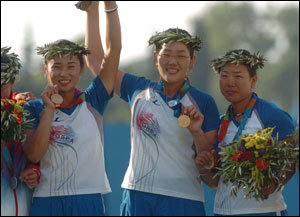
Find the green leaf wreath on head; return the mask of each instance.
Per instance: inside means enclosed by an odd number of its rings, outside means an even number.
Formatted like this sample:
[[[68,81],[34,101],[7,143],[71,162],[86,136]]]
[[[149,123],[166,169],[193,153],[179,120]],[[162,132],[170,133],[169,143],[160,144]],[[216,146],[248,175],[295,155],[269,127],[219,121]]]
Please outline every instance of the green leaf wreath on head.
[[[201,40],[199,37],[195,37],[193,38],[187,31],[176,28],[177,29],[169,29],[165,31],[161,32],[158,32],[150,38],[148,42],[149,44],[149,46],[154,44],[156,47],[157,48],[161,48],[164,43],[168,44],[170,43],[177,42],[181,42],[183,43],[193,50],[197,50],[196,51],[200,50],[202,41]]]
[[[246,50],[240,49],[239,50],[235,50],[227,52],[224,56],[221,56],[211,61],[211,66],[216,73],[219,73],[221,68],[225,66],[226,64],[230,63],[238,65],[243,64],[247,65],[252,69],[256,70],[259,68],[263,68],[264,66],[264,62],[267,60],[263,57],[265,56],[259,52],[252,54]]]
[[[44,57],[45,61],[49,60],[55,56],[59,56],[60,58],[66,55],[69,55],[71,60],[74,55],[86,55],[90,54],[90,51],[85,48],[84,45],[80,45],[64,39],[61,40],[58,40],[54,42],[49,44],[45,44],[44,47],[38,47],[36,48],[38,56],[39,55],[45,56]]]
[[[10,51],[11,47],[5,47],[1,48],[1,85],[7,84],[11,82],[14,82],[18,74],[21,67],[20,60],[17,54],[13,53],[7,53]]]

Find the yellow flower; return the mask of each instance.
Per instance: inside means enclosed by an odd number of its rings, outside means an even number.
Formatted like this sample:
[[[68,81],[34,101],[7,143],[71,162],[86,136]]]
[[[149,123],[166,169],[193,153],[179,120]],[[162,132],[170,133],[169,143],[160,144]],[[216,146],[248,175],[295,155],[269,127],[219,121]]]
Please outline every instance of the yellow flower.
[[[258,158],[259,154],[259,152],[258,151],[254,151],[255,157]]]
[[[264,149],[265,147],[265,145],[263,144],[256,144],[256,149]]]
[[[245,144],[245,146],[248,150],[249,149],[253,147],[257,144],[255,140],[253,139],[250,140],[250,141]]]

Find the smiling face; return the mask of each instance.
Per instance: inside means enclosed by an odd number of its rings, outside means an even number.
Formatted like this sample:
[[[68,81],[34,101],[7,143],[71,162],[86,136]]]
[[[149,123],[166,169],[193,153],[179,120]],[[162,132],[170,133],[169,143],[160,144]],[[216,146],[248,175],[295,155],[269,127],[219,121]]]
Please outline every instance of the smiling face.
[[[57,85],[60,93],[69,93],[67,92],[73,93],[76,86],[83,71],[83,66],[82,68],[78,57],[73,55],[72,59],[69,58],[71,57],[67,55],[61,58],[56,56],[51,59],[45,64],[44,65],[45,72],[47,76],[49,83],[53,85]]]
[[[163,44],[162,48],[158,51],[154,53],[155,65],[158,69],[161,79],[167,83],[170,84],[182,83],[185,77],[192,68],[195,62],[196,56],[190,57],[190,53],[186,45],[180,42],[174,42],[169,44]]]
[[[238,103],[248,99],[252,95],[253,89],[257,81],[257,74],[250,78],[250,74],[247,66],[245,65],[227,64],[225,66],[220,69],[220,88],[222,93],[227,100],[232,103]]]

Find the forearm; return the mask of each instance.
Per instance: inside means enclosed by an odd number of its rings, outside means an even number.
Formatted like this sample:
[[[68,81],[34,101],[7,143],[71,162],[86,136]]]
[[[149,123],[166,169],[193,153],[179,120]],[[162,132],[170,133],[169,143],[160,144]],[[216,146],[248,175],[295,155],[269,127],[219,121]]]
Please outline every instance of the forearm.
[[[121,33],[120,22],[118,13],[118,9],[114,11],[109,13],[106,13],[106,50],[109,50],[109,52],[116,52],[117,55],[119,55],[121,48]],[[104,4],[105,10],[109,10],[113,9],[117,7],[117,5],[115,1],[105,1]]]
[[[28,138],[28,139],[24,145],[24,151],[27,156],[28,160],[34,163],[38,163],[42,157],[43,157],[46,152],[48,147],[51,129],[53,113],[55,111],[47,109],[44,109],[37,129],[32,136],[32,138]]]
[[[106,12],[106,49],[104,59],[103,59],[100,71],[100,77],[106,89],[109,94],[113,91],[115,83],[119,65],[121,48],[121,30],[119,18],[118,14],[118,10],[115,10],[111,12]],[[110,10],[116,8],[116,2],[108,2],[104,1],[105,9]]]
[[[200,151],[207,151],[213,148],[213,144],[210,143],[205,134],[202,130],[199,130],[199,132],[195,134],[193,134],[197,154],[199,154]]]
[[[104,53],[101,40],[99,26],[99,8],[95,6],[91,6],[91,7],[87,12],[87,21],[86,25],[85,44],[89,51],[90,50],[91,54],[85,56],[87,65],[92,72],[95,76],[99,74],[100,68],[104,55]]]
[[[215,169],[211,169],[209,170],[205,171],[207,172],[200,173],[200,170],[199,172],[200,178],[206,185],[212,189],[217,189],[219,180],[219,176],[215,176],[217,172]]]

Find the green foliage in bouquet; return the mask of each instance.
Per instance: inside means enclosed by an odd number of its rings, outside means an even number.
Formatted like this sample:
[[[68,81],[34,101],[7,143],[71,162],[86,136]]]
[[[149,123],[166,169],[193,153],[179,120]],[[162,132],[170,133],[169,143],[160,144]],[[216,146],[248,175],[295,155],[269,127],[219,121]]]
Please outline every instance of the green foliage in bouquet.
[[[23,106],[26,102],[27,101],[20,100],[18,101],[10,99],[1,99],[1,141],[2,141],[6,143],[19,142],[23,143],[26,139],[25,129],[31,126],[33,121],[28,119],[29,115],[28,111],[23,110]]]
[[[261,193],[262,188],[267,187],[273,182],[276,187],[275,191],[279,191],[283,185],[282,183],[286,176],[286,171],[291,171],[291,165],[297,161],[297,152],[295,147],[294,138],[300,133],[296,133],[292,135],[285,140],[278,141],[278,138],[272,138],[271,134],[275,128],[266,128],[265,130],[260,130],[254,135],[250,134],[237,141],[234,141],[225,147],[220,147],[222,151],[218,154],[220,154],[221,167],[218,170],[217,175],[221,176],[224,184],[228,185],[230,182],[232,185],[230,192],[231,196],[236,197],[239,190],[243,189],[245,198],[248,199],[253,197],[257,200],[263,200],[268,199]]]

